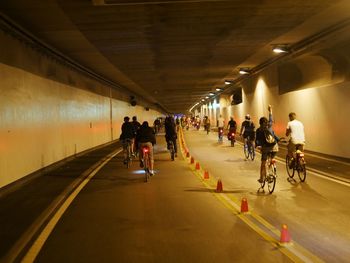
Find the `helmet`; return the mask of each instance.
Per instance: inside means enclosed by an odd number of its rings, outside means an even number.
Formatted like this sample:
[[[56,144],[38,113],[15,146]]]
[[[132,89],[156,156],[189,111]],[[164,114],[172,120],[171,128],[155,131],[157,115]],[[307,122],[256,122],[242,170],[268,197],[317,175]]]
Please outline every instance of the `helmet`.
[[[245,117],[246,120],[250,120],[250,115],[248,113]]]

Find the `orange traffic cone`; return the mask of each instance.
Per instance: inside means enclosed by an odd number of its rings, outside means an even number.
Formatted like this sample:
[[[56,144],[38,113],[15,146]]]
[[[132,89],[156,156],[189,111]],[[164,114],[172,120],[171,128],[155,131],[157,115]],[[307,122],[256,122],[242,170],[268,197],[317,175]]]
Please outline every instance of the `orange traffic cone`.
[[[194,163],[194,159],[195,158],[191,157],[191,162],[189,163],[193,164]]]
[[[209,179],[209,175],[208,171],[205,171],[204,174],[204,179]]]
[[[221,179],[219,179],[217,183],[216,193],[217,192],[222,192],[223,191],[223,187]]]
[[[199,162],[196,162],[196,164],[195,169],[198,170],[200,169],[200,165]]]
[[[282,227],[280,241],[280,243],[284,244],[290,242],[291,238],[290,240],[290,236],[289,234],[287,225],[283,224]]]
[[[248,203],[246,198],[242,198],[241,205],[241,213],[249,212],[248,211]]]

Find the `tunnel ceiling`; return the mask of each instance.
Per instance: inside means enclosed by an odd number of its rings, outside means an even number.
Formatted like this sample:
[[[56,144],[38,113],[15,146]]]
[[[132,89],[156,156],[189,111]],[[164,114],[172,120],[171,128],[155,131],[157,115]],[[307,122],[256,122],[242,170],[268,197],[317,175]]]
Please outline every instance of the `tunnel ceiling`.
[[[187,112],[191,106],[216,88],[224,86],[224,80],[238,78],[238,67],[254,67],[275,56],[271,50],[271,44],[284,43],[293,44],[321,31],[345,18],[350,10],[349,1],[325,0],[221,0],[142,1],[132,0],[128,1],[114,0],[1,0],[0,5],[0,12],[43,41],[74,60],[104,77],[133,92],[137,99],[143,99],[161,106],[169,112]]]

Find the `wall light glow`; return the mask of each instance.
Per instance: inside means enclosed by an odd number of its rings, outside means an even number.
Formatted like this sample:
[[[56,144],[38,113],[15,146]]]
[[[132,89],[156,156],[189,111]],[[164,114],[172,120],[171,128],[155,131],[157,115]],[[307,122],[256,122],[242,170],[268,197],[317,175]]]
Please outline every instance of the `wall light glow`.
[[[213,103],[213,108],[220,108],[220,104],[218,104],[215,100]]]

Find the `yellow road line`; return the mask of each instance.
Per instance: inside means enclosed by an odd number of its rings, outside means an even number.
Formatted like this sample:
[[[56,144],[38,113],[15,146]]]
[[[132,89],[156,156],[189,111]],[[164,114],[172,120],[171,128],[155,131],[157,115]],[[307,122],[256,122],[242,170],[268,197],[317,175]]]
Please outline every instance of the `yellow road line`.
[[[69,206],[84,187],[98,171],[116,155],[122,151],[118,150],[107,157],[105,161],[104,161],[95,169],[90,173],[88,177],[83,180],[76,189],[72,192],[50,220],[28,251],[21,261],[23,263],[32,263],[35,259],[39,253],[47,239],[53,230],[57,223]]]

